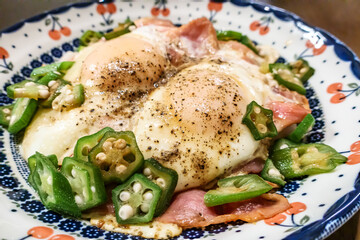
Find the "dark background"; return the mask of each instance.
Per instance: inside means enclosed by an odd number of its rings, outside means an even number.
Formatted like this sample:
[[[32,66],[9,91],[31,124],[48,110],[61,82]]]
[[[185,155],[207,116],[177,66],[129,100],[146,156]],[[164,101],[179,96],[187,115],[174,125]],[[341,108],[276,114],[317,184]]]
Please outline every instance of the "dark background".
[[[263,2],[280,7],[295,13],[304,19],[309,24],[323,28],[337,37],[346,44],[359,56],[360,54],[360,0],[258,0],[258,2]],[[54,0],[0,0],[0,30],[9,27],[21,20],[31,17],[44,11],[53,9],[74,2],[83,2],[85,1]],[[359,220],[359,212],[337,231],[330,236],[327,240],[338,240],[342,239],[351,240],[360,240],[360,235],[356,236]]]

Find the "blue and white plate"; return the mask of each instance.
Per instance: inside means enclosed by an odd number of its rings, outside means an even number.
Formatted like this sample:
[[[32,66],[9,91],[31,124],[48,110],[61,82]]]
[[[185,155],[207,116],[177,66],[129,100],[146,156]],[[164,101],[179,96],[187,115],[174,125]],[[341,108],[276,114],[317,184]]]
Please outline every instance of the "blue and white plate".
[[[27,79],[34,68],[56,61],[68,51],[74,51],[79,44],[79,36],[88,29],[108,31],[127,18],[135,19],[151,15],[169,19],[177,24],[183,24],[192,19],[204,16],[209,18],[217,29],[225,29],[239,31],[247,35],[257,43],[271,45],[279,51],[282,57],[279,61],[292,61],[300,56],[305,59],[317,70],[307,86],[307,96],[317,122],[307,138],[308,142],[323,142],[331,146],[348,157],[348,162],[330,173],[312,176],[302,180],[289,182],[280,192],[293,204],[291,209],[270,219],[253,224],[235,223],[210,226],[203,229],[190,229],[183,232],[179,239],[270,239],[323,239],[333,232],[352,216],[360,208],[360,113],[360,62],[353,52],[332,35],[318,28],[308,25],[295,15],[281,9],[267,5],[239,0],[224,3],[218,2],[196,1],[183,0],[179,1],[154,0],[152,1],[124,1],[104,4],[90,3],[81,3],[69,5],[33,17],[2,31],[0,37],[0,104],[4,105],[12,102],[6,95],[6,86]],[[19,153],[19,148],[17,144],[20,140],[4,131],[0,131],[0,234],[2,239],[35,239],[64,240],[93,238],[100,239],[141,239],[137,237],[104,231],[92,226],[86,221],[68,219],[44,208],[40,201],[26,181],[28,170],[26,163]]]

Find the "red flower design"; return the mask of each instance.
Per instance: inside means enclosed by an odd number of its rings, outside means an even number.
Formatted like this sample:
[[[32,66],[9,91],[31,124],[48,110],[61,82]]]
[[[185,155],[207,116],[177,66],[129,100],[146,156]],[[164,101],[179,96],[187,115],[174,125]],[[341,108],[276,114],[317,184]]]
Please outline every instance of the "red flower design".
[[[71,35],[71,31],[69,27],[62,27],[60,30],[61,33],[65,36],[70,36]]]
[[[353,143],[350,147],[350,151],[353,152],[360,152],[360,140],[358,141]]]
[[[262,26],[261,28],[260,26],[259,33],[260,35],[264,35],[268,33],[270,30],[271,29],[267,26]]]
[[[72,35],[71,34],[71,30],[69,27],[61,25],[59,19],[57,16],[50,15],[50,18],[47,18],[45,21],[45,26],[52,25],[51,29],[48,32],[49,37],[54,40],[59,40],[61,37],[61,35],[68,36]]]
[[[324,44],[320,45],[322,46],[316,46],[309,40],[305,43],[306,47],[312,49],[313,55],[316,56],[321,54],[326,50],[327,46]],[[315,44],[317,45],[317,43]]]
[[[218,12],[222,10],[222,3],[220,2],[216,2],[210,1],[208,4],[208,9],[209,11],[213,11]]]
[[[287,217],[287,216],[281,213],[279,214],[278,214],[271,218],[265,219],[264,222],[269,225],[278,225],[285,221]]]
[[[313,50],[313,55],[316,56],[321,54],[326,50],[326,46],[324,43],[322,46],[318,48],[314,47]]]
[[[62,234],[59,234],[55,235],[48,239],[49,240],[75,240],[75,238],[69,235]]]
[[[253,21],[250,25],[250,30],[255,31],[261,26],[260,22],[258,21]]]
[[[0,47],[0,58],[5,59],[9,57],[9,53],[6,51],[7,50],[2,47]]]
[[[151,10],[151,14],[154,16],[158,16],[160,13],[160,9],[157,7],[153,7]]]
[[[256,20],[251,23],[249,27],[251,31],[255,31],[259,30],[259,34],[262,35],[266,35],[270,30],[269,24],[272,23],[273,23],[273,19],[270,17],[263,16],[260,20]]]
[[[360,163],[360,140],[355,142],[350,146],[350,152],[352,152],[354,153],[349,156],[347,161],[346,164],[350,165],[354,165]]]
[[[349,156],[347,161],[346,164],[350,165],[354,165],[360,163],[360,152],[355,152],[357,153],[354,153]]]
[[[36,226],[38,227],[34,227],[29,230],[28,230],[27,234],[32,237],[38,239],[43,239],[47,238],[52,235],[54,231],[51,228],[42,226]]]
[[[290,208],[284,212],[289,215],[295,214],[294,215],[304,211],[306,210],[306,205],[304,203],[298,202],[294,202],[290,204],[291,208]]]
[[[306,44],[305,44],[307,48],[313,48],[314,46],[310,40],[307,40]]]
[[[48,34],[51,39],[55,40],[59,40],[61,37],[61,35],[59,31],[57,30],[52,29],[54,30],[49,30]]]
[[[343,84],[339,82],[335,83],[334,83],[328,86],[327,91],[329,93],[336,93],[342,90],[343,86]]]
[[[154,6],[153,6],[151,10],[151,14],[154,16],[158,16],[160,13],[164,16],[166,17],[167,16],[170,14],[170,9],[166,7],[167,1],[168,0],[155,0]]]
[[[106,13],[107,11],[104,5],[102,4],[98,4],[96,10],[100,15],[102,15]]]
[[[107,6],[107,10],[110,14],[114,14],[116,11],[116,5],[114,3],[110,3],[105,6]]]
[[[334,95],[330,98],[330,102],[334,104],[340,103],[344,101],[346,98],[345,94],[341,93],[338,93]]]

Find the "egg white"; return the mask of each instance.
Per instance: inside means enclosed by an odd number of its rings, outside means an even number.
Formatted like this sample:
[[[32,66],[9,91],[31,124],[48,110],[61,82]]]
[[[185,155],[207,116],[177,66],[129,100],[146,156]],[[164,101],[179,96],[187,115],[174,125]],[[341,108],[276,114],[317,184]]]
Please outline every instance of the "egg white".
[[[154,85],[162,73],[167,64],[164,48],[158,40],[157,33],[149,34],[149,28],[142,35],[142,31],[137,31],[109,41],[101,41],[83,49],[76,55],[74,64],[64,77],[65,80],[70,81],[73,85],[81,83],[85,88],[85,102],[81,107],[61,112],[49,109],[39,109],[32,121],[26,130],[22,144],[23,155],[26,159],[37,151],[46,154],[56,154],[60,163],[65,156],[71,155],[76,141],[82,136],[94,133],[107,125],[119,131],[132,129],[131,120],[134,113],[138,111],[148,92],[155,87]],[[127,64],[127,70],[122,68]]]
[[[153,157],[166,166],[176,170],[179,174],[179,179],[176,191],[180,191],[205,185],[218,177],[228,174],[234,168],[258,156],[256,152],[262,142],[255,141],[247,126],[241,124],[242,118],[245,113],[247,106],[253,99],[262,105],[271,92],[270,87],[264,83],[268,81],[264,75],[259,72],[259,67],[242,61],[228,63],[205,60],[198,64],[182,70],[169,80],[168,84],[153,91],[145,103],[142,111],[138,113],[136,118],[138,122],[134,125],[134,131],[139,147],[146,158]],[[237,95],[238,99],[232,99]]]

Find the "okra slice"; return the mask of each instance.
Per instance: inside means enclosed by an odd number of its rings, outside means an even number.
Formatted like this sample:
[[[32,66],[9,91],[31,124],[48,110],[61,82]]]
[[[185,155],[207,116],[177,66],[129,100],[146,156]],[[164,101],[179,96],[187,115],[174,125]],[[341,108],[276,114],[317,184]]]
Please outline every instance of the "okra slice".
[[[103,137],[106,132],[110,131],[114,131],[111,127],[106,127],[91,135],[85,136],[80,138],[77,142],[74,149],[74,158],[87,162],[88,162],[89,158],[88,160],[89,153],[93,147],[95,147],[100,141]]]
[[[151,158],[144,161],[144,165],[143,172],[144,176],[151,180],[155,183],[162,189],[162,193],[159,202],[158,206],[156,207],[155,216],[160,216],[167,209],[171,202],[172,197],[178,181],[178,176],[177,172],[171,169],[167,168],[163,166],[158,162],[154,159]]]
[[[243,44],[253,51],[254,53],[259,54],[259,50],[258,50],[253,42],[250,38],[245,35],[244,34],[241,40],[242,45]]]
[[[81,211],[94,207],[103,203],[107,201],[107,196],[104,183],[99,169],[90,163],[75,159],[75,158],[66,157],[63,161],[61,171],[68,180],[71,186],[75,196],[75,201]]]
[[[335,149],[327,145],[318,143],[314,143],[312,144],[299,144],[298,146],[281,149],[273,152],[270,157],[276,167],[286,179],[291,179],[304,176],[317,174],[320,173],[324,173],[332,171],[338,165],[346,162],[347,158],[338,153]]]
[[[32,81],[28,80],[24,80],[24,81],[11,85],[7,87],[7,93],[8,97],[13,99],[18,98],[31,98],[36,100],[40,99],[38,98],[44,99],[48,98],[50,94],[49,92],[49,88],[46,86],[42,84]]]
[[[152,220],[161,195],[162,190],[159,186],[151,181],[141,174],[134,174],[128,181],[112,190],[112,199],[114,204],[116,217],[118,224],[133,224],[150,222]]]
[[[30,172],[31,173],[35,170],[36,164],[37,155],[36,154],[31,156],[28,159],[28,165]],[[54,166],[57,170],[58,166],[58,160],[56,156],[57,155],[51,154],[53,155],[49,155],[45,157],[50,160],[50,161]]]
[[[45,207],[49,209],[58,213],[63,214],[69,215],[75,217],[80,217],[81,215],[80,209],[78,207],[75,202],[75,199],[70,185],[68,181],[54,166],[52,161],[45,156],[37,152],[37,153],[30,157],[35,159],[36,162],[35,167],[29,176],[29,182],[33,187],[39,195],[41,200]]]
[[[277,135],[277,130],[275,125],[273,121],[273,113],[270,109],[266,109],[262,107],[254,101],[247,105],[247,107],[246,112],[242,120],[242,123],[246,125],[248,127],[252,134],[255,140],[260,140],[266,137],[273,137]]]
[[[106,183],[113,182],[123,182],[127,180],[131,175],[137,171],[143,166],[144,158],[137,145],[135,135],[130,131],[116,132],[110,131],[106,132],[100,142],[90,151],[89,156],[89,161],[100,168],[103,178]]]
[[[84,89],[82,84],[80,84],[73,86],[72,86],[68,84],[66,85],[60,89],[60,94],[53,100],[52,104],[52,108],[55,110],[59,110],[70,109],[81,106],[85,99],[84,93]]]
[[[299,143],[295,143],[287,139],[283,138],[281,139],[279,139],[275,141],[275,142],[270,149],[270,153],[272,153],[279,150],[291,147],[294,147],[299,146]]]
[[[44,76],[38,80],[36,82],[40,84],[42,84],[48,86],[49,82],[52,81],[56,80],[61,79],[62,75],[63,74],[58,74],[54,72],[50,72],[48,73]]]
[[[291,66],[281,63],[275,63],[273,64],[269,64],[269,69],[272,74],[273,72],[273,77],[279,84],[284,86],[291,90],[295,91],[305,96],[306,92],[306,91],[302,83],[299,78],[295,76],[290,67]]]
[[[49,73],[52,72],[57,72],[61,74],[64,74],[74,63],[74,61],[63,61],[65,62],[60,62],[47,65],[34,69],[30,75],[31,78],[35,80],[37,80],[43,77]]]
[[[313,75],[315,71],[314,68],[310,67],[307,61],[303,59],[299,58],[297,61],[290,63],[290,68],[291,66],[292,71],[297,78],[299,78],[302,83],[304,83]]]
[[[61,94],[61,90],[66,86],[71,84],[69,82],[62,79],[57,79],[59,80],[53,80],[48,83],[49,90],[50,94],[48,98],[40,101],[39,102],[40,105],[45,108],[51,108],[52,106],[52,104],[55,98]]]
[[[291,141],[299,143],[308,132],[309,131],[311,130],[315,123],[315,119],[314,118],[311,114],[307,114],[303,120],[301,121],[293,132],[289,134],[288,139],[292,140]]]
[[[218,181],[218,188],[213,190],[208,191],[204,196],[204,201],[206,206],[210,207],[224,204],[234,202],[240,201],[256,197],[271,190],[272,188],[269,184],[265,182],[262,178],[257,175],[253,174],[249,174],[247,175],[237,176],[233,177],[225,178]]]
[[[15,102],[15,104],[11,113],[11,115],[8,130],[9,132],[14,134],[17,133],[24,128],[27,127],[35,113],[38,105],[37,101],[33,99],[27,98],[18,98]]]
[[[274,165],[271,159],[267,159],[265,163],[264,167],[261,173],[261,176],[263,179],[276,184],[280,186],[284,186],[286,183],[285,178],[280,172]]]
[[[217,39],[223,41],[227,41],[232,40],[236,41],[241,42],[241,41],[243,37],[242,33],[234,31],[217,31]]]
[[[10,104],[12,105],[5,105],[0,107],[0,125],[1,125],[6,128],[8,128],[10,121],[11,115],[14,105],[15,104]]]
[[[35,171],[36,165],[36,161],[38,156],[35,154],[28,158],[28,165],[30,173],[30,175]],[[49,155],[45,157],[53,164],[56,169],[58,169],[58,160],[56,155],[52,154],[53,155]],[[34,186],[34,183],[32,181],[32,177],[31,179],[29,176],[28,181],[30,184],[30,185]]]
[[[129,28],[130,26],[134,26],[134,23],[128,18],[124,23],[120,23],[119,22],[118,27],[114,28],[113,31],[109,32],[104,34],[105,39],[108,40],[115,38],[130,32]]]
[[[102,38],[103,34],[91,30],[87,30],[80,38],[80,45],[85,47],[92,43],[94,43],[98,41]]]

